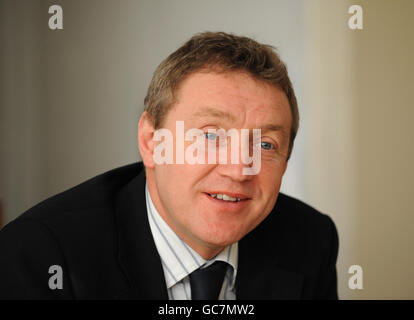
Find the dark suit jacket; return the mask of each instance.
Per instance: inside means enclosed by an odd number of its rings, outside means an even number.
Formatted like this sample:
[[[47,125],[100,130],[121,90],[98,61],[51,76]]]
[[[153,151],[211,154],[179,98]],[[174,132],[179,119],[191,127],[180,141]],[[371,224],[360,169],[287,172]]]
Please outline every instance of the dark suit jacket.
[[[0,298],[92,299],[168,299],[162,266],[152,236],[147,218],[145,196],[145,171],[142,163],[136,163],[107,172],[46,200],[27,211],[0,231]],[[275,207],[271,213],[262,223],[239,242],[239,261],[236,282],[236,295],[238,299],[337,299],[336,263],[338,248],[338,238],[335,226],[331,219],[305,204],[280,193]],[[60,265],[63,272],[63,289],[50,290],[48,283],[53,274],[48,272],[51,265]]]

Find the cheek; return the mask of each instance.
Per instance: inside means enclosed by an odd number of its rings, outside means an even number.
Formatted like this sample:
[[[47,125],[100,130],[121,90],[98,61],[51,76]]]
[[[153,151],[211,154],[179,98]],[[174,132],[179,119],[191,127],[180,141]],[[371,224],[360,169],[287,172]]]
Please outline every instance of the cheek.
[[[191,203],[191,202],[200,190],[199,186],[201,181],[207,176],[210,170],[207,165],[172,164],[170,165],[162,165],[157,168],[157,184],[160,190],[165,194],[167,194],[172,203],[180,204],[182,205]]]
[[[258,178],[259,178],[258,184],[261,186],[261,190],[263,194],[263,199],[265,199],[266,205],[272,206],[275,202],[280,189],[283,173],[283,168],[280,166],[274,166],[274,165],[267,168],[265,167]]]

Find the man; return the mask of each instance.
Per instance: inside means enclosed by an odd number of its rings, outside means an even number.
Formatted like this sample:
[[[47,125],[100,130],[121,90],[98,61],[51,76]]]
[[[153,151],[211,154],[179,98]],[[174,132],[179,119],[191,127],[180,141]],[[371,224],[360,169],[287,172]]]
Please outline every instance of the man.
[[[92,298],[175,299],[337,299],[336,261],[338,249],[338,239],[336,229],[331,219],[305,204],[279,192],[298,127],[298,113],[295,95],[285,67],[271,47],[260,44],[251,39],[224,33],[206,33],[196,35],[161,63],[154,75],[145,100],[145,110],[138,124],[138,143],[143,162],[112,170],[40,203],[6,226],[0,233],[0,298],[88,299]],[[233,149],[233,135],[219,139],[219,132],[239,132],[246,129],[249,133],[240,139]],[[191,139],[182,139],[179,128],[196,133],[197,143],[191,144]],[[251,160],[259,160],[258,171],[246,172],[254,167],[254,161],[245,161],[252,154]],[[160,139],[160,130],[171,134],[172,139]],[[169,150],[159,148],[174,145],[172,156],[166,156]],[[251,129],[261,134],[250,142]],[[198,161],[189,161],[196,151]],[[221,161],[223,153],[228,161]]]

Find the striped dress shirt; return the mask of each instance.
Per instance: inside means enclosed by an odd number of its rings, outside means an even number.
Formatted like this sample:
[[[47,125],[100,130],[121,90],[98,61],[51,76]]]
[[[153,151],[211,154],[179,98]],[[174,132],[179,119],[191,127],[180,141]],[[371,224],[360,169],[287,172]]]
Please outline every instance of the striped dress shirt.
[[[238,244],[237,242],[226,247],[215,257],[209,261],[203,258],[182,240],[178,236],[168,225],[159,214],[152,201],[147,184],[145,189],[148,219],[155,244],[161,260],[167,287],[168,295],[170,300],[191,300],[191,289],[189,275],[197,269],[206,267],[217,261],[223,261],[228,263],[227,270],[219,296],[219,300],[235,300],[236,296],[235,289],[235,281],[237,272],[238,252]]]

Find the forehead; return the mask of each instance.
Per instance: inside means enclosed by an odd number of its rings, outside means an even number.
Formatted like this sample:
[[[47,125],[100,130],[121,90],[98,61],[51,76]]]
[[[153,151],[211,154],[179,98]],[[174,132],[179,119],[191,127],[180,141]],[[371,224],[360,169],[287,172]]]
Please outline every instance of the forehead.
[[[223,123],[240,124],[244,124],[249,127],[259,127],[263,124],[283,125],[288,126],[291,121],[291,115],[289,106],[289,102],[284,92],[279,88],[273,85],[254,78],[246,72],[235,71],[218,73],[208,72],[197,72],[190,75],[181,83],[176,93],[176,104],[174,108],[176,115],[184,120],[196,121],[201,120],[216,119]]]

